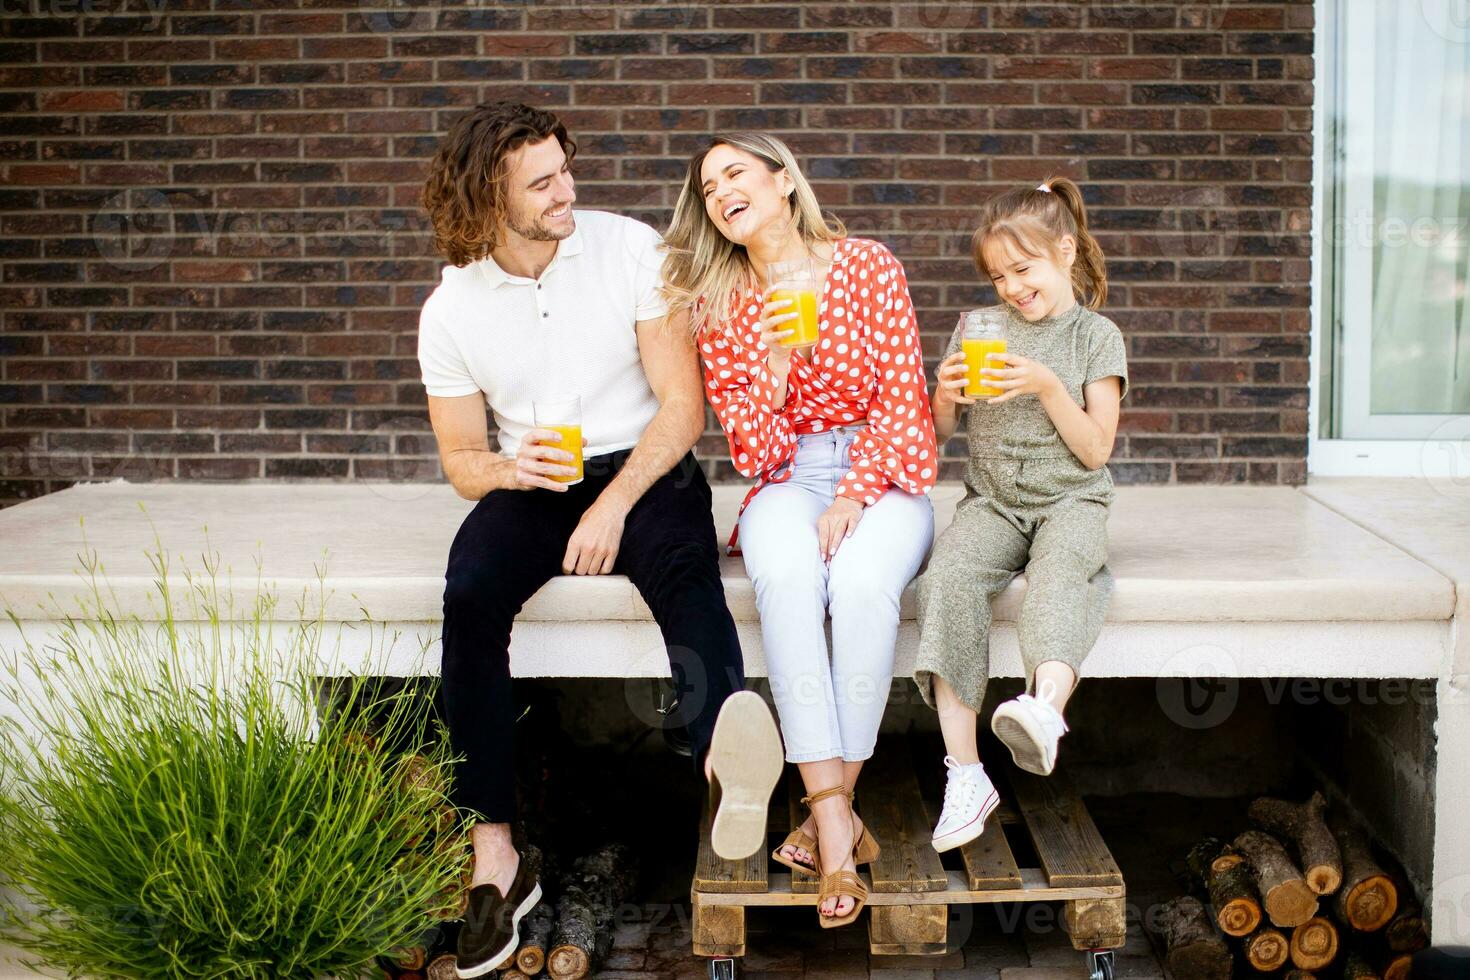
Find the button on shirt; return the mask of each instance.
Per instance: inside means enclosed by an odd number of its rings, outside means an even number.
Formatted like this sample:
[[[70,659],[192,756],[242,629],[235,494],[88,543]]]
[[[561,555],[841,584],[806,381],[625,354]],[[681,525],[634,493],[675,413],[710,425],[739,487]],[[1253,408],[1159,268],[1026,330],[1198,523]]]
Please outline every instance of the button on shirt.
[[[429,396],[455,397],[482,392],[498,426],[500,452],[513,457],[533,422],[533,401],[580,397],[587,457],[634,447],[659,407],[642,365],[635,324],[664,316],[668,308],[659,293],[659,235],[639,221],[603,211],[575,211],[576,231],[558,244],[557,252],[538,280],[510,275],[490,257],[459,267],[445,266],[440,282],[425,302],[420,317],[418,351],[423,383]]]

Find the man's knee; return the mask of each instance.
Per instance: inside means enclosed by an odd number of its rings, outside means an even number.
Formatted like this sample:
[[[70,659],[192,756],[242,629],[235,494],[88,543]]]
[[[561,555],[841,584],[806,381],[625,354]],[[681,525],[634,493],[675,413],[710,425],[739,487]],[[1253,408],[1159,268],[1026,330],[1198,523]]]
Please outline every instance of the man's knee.
[[[680,594],[698,594],[722,589],[719,571],[718,553],[712,544],[706,545],[694,540],[685,539],[671,542],[658,549],[636,573],[641,590],[654,599]]]

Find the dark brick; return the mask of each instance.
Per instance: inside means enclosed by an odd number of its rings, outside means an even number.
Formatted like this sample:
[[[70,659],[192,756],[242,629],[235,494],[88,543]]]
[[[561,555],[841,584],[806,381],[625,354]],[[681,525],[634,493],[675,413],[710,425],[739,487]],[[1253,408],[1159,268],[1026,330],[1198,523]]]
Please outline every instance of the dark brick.
[[[1154,85],[1140,84],[1132,87],[1132,101],[1136,104],[1144,105],[1155,104],[1215,104],[1220,102],[1220,91],[1218,86],[1211,85],[1189,84]]]
[[[1225,35],[1227,48],[1231,53],[1256,54],[1311,54],[1313,50],[1313,39],[1310,33],[1279,32],[1233,33]]]
[[[627,33],[614,33],[603,35],[580,35],[575,38],[574,50],[577,55],[584,56],[629,54],[650,54],[659,52],[659,35]]]

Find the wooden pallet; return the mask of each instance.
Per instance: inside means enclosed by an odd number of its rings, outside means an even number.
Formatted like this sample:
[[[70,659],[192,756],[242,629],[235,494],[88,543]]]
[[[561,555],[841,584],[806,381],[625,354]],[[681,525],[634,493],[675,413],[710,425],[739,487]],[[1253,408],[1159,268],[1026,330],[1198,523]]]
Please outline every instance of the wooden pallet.
[[[1003,799],[980,838],[942,858],[929,843],[938,806],[923,797],[906,741],[884,740],[863,773],[856,805],[883,850],[880,859],[860,873],[869,887],[867,910],[870,950],[879,955],[938,955],[946,952],[948,906],[961,903],[1063,901],[1066,927],[1077,950],[1113,949],[1125,941],[1125,885],[1118,867],[1063,769],[1044,779],[994,762],[988,768],[993,778],[1006,774],[1009,786],[999,786]],[[769,846],[741,862],[718,859],[709,845],[709,809],[704,814],[692,891],[694,954],[712,957],[737,957],[745,955],[745,917],[748,907],[816,905],[817,877],[769,861],[769,852],[803,817],[800,782],[792,766],[784,801],[780,790],[773,802]],[[1037,861],[1018,864],[1015,844],[1023,842]]]

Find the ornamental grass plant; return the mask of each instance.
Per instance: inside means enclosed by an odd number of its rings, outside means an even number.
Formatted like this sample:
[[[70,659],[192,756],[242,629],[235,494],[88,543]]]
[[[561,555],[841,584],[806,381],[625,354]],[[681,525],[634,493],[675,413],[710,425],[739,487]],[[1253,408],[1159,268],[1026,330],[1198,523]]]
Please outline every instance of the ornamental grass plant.
[[[0,935],[42,967],[76,977],[341,979],[372,973],[374,957],[410,943],[455,901],[466,856],[464,828],[449,805],[447,739],[422,737],[422,702],[363,678],[336,678],[325,686],[316,674],[329,625],[302,600],[294,617],[278,620],[276,598],[258,585],[250,608],[236,610],[214,564],[186,579],[188,596],[173,595],[162,551],[153,555],[157,621],[115,615],[95,562],[86,562],[91,598],[42,637],[10,612],[23,641],[4,651],[0,675],[0,888],[6,893]]]

